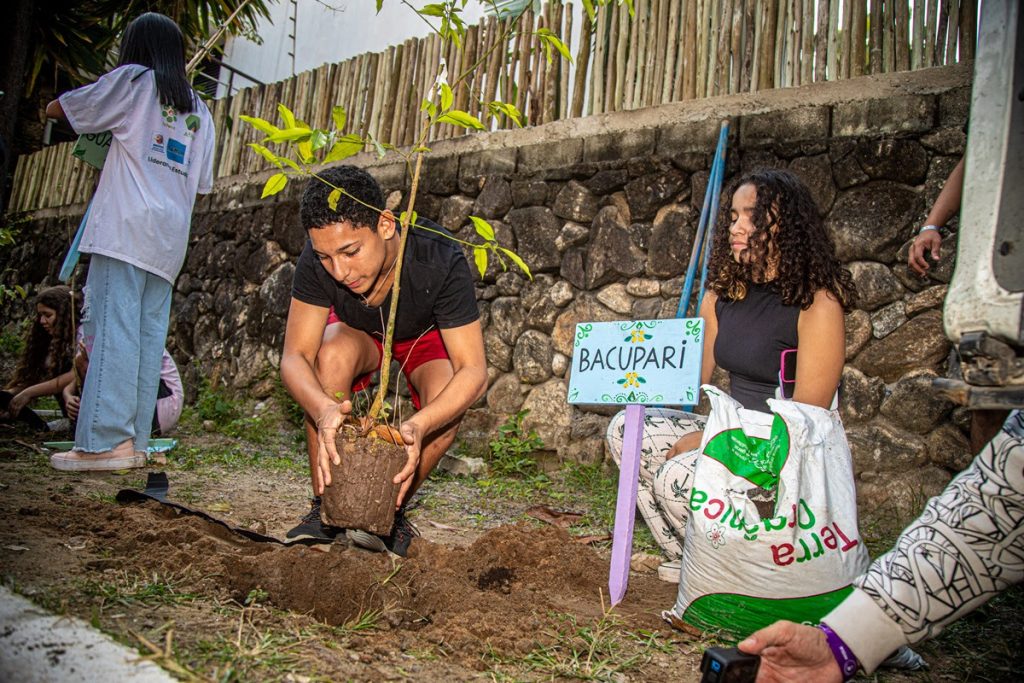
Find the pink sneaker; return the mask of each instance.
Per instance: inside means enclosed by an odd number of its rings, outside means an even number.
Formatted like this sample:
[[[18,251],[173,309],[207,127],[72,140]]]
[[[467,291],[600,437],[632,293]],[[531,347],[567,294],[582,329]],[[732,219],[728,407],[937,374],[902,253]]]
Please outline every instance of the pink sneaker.
[[[74,449],[52,455],[50,461],[52,468],[63,471],[109,471],[144,467],[146,463],[146,453],[142,451],[135,451],[132,439],[128,439],[110,450],[96,453],[92,453]]]

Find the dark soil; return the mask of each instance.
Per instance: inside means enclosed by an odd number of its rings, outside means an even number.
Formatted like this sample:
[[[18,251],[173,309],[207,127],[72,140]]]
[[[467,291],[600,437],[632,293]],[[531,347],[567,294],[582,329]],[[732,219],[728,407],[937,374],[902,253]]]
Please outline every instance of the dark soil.
[[[325,487],[322,497],[322,519],[330,526],[361,529],[380,535],[387,535],[392,527],[400,484],[395,484],[393,480],[407,462],[405,447],[380,439],[374,431],[369,437],[360,437],[354,427],[341,429],[336,440],[336,446],[340,460],[338,464],[331,463],[331,484]]]

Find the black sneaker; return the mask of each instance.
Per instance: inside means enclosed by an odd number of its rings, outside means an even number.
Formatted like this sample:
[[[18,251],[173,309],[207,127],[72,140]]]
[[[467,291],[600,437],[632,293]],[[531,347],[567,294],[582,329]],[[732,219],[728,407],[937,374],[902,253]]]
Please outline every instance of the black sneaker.
[[[394,524],[390,533],[387,537],[383,538],[383,542],[388,550],[402,557],[407,557],[408,548],[413,538],[421,536],[419,530],[409,521],[405,515],[404,505],[396,511]]]
[[[320,514],[320,499],[316,497],[312,499],[310,511],[304,516],[299,524],[286,533],[286,541],[291,542],[332,543],[338,535],[343,533],[344,529],[323,524]]]

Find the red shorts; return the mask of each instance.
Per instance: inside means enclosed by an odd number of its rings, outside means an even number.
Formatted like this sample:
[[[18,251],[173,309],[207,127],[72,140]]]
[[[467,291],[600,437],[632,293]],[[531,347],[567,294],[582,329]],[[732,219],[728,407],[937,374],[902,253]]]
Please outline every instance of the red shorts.
[[[392,352],[394,358],[402,368],[410,391],[413,406],[418,410],[422,407],[418,394],[409,380],[411,373],[420,366],[430,361],[440,359],[450,359],[438,329],[431,329],[419,338],[394,342]],[[351,390],[353,394],[369,387],[373,373],[367,373],[355,378]],[[376,346],[378,351],[377,370],[379,370],[383,354],[383,345],[375,336],[369,335]],[[341,322],[331,306],[326,325]]]

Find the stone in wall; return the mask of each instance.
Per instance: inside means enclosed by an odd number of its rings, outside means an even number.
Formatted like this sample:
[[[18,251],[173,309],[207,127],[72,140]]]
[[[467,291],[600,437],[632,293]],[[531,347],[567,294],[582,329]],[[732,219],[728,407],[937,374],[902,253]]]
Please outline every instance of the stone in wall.
[[[524,329],[525,322],[519,299],[515,297],[501,297],[491,302],[491,324],[489,328],[495,330],[503,342],[509,345],[514,345]]]
[[[865,259],[893,263],[896,259],[898,250],[920,210],[919,196],[912,189],[889,181],[875,181],[840,193],[826,224],[835,242],[839,259],[845,261]]]
[[[559,252],[563,252],[572,247],[584,244],[589,240],[590,233],[588,228],[575,222],[569,221],[562,228],[556,240],[555,245]]]
[[[917,435],[904,432],[884,423],[876,421],[865,425],[854,425],[847,428],[847,437],[853,456],[855,472],[887,473],[904,471],[923,466],[927,461],[927,449],[921,438]]]
[[[484,331],[484,346],[487,363],[503,372],[509,372],[512,368],[512,346],[503,341],[500,335],[492,325]]]
[[[845,265],[851,272],[858,294],[857,307],[868,312],[873,311],[884,305],[897,300],[903,295],[904,289],[888,267],[880,263],[869,261],[856,261]]]
[[[602,322],[620,320],[619,315],[597,302],[588,295],[577,299],[559,315],[552,333],[552,342],[554,350],[567,356],[572,355],[576,329],[576,325],[580,322]]]
[[[646,267],[646,271],[651,277],[670,278],[685,272],[695,236],[699,215],[691,206],[682,204],[669,204],[658,211],[654,219]]]
[[[960,429],[952,424],[947,423],[939,425],[926,436],[926,445],[929,459],[931,463],[953,474],[957,474],[968,466],[973,458],[968,440]]]
[[[883,338],[892,332],[907,321],[907,317],[905,313],[905,305],[903,301],[897,301],[878,310],[871,314],[872,335],[876,338]]]
[[[911,319],[885,338],[873,341],[854,359],[854,365],[866,374],[880,377],[887,382],[895,381],[908,372],[923,368],[934,368],[945,359],[950,345],[944,334],[941,312],[937,311],[927,311]]]
[[[928,167],[928,155],[923,146],[914,140],[903,138],[882,138],[884,139],[863,140],[857,144],[855,155],[860,166],[871,179],[890,180],[907,185],[918,185],[924,181]]]
[[[514,414],[521,408],[526,392],[529,387],[522,384],[514,374],[502,374],[494,382],[486,394],[487,407],[494,413],[503,417]]]
[[[513,367],[520,381],[526,384],[538,384],[548,379],[551,375],[553,357],[552,344],[549,336],[537,330],[526,330],[515,342],[513,357]]]
[[[845,315],[845,359],[848,361],[854,358],[865,347],[872,337],[872,328],[869,314],[862,310],[856,309]]]
[[[583,183],[586,188],[597,197],[607,196],[624,188],[629,179],[628,173],[623,169],[606,169],[598,172]]]
[[[901,471],[887,472],[883,475],[873,476],[866,480],[862,479],[857,484],[858,499],[862,506],[868,507],[874,512],[885,511],[893,515],[901,524],[906,523],[918,516],[929,498],[939,494],[949,482],[950,476],[947,471],[930,464]]]
[[[511,187],[513,206],[519,208],[534,206],[546,206],[548,199],[548,186],[543,180],[533,179],[525,180],[512,180]]]
[[[937,376],[934,371],[926,369],[911,372],[896,382],[892,391],[881,404],[880,412],[897,426],[918,434],[926,434],[935,428],[948,417],[954,405],[933,389],[932,382]]]
[[[598,199],[587,187],[576,181],[571,179],[556,196],[552,209],[555,215],[561,218],[581,223],[588,223],[592,221],[598,210]]]
[[[534,273],[557,271],[561,265],[561,258],[555,245],[555,241],[561,230],[562,224],[547,207],[529,207],[510,211],[507,216],[507,221],[517,238],[517,252]]]
[[[602,289],[597,293],[596,297],[599,302],[620,315],[628,315],[632,309],[634,301],[632,297],[627,293],[625,284],[618,282],[607,286]]]
[[[845,366],[843,370],[840,400],[839,404],[840,414],[845,425],[865,423],[876,415],[885,390],[884,383],[879,378],[867,376],[852,366]]]
[[[499,175],[487,177],[479,194],[476,198],[473,209],[473,214],[486,219],[502,219],[512,207],[513,200],[509,182]]]
[[[610,283],[621,276],[637,276],[643,274],[646,254],[633,243],[628,227],[616,207],[606,206],[600,210],[594,221],[594,235],[587,250],[584,265],[584,274],[583,289],[594,289]]]
[[[534,430],[543,441],[545,450],[560,451],[570,443],[569,435],[573,408],[566,402],[567,392],[567,384],[561,379],[551,379],[544,383],[536,386],[529,393],[522,407],[530,411],[523,421],[523,428],[527,431]]]
[[[469,221],[469,216],[473,213],[474,199],[460,195],[454,195],[447,198],[442,202],[439,214],[436,220],[441,225],[453,233],[458,233]]]
[[[673,168],[664,168],[631,181],[624,187],[633,220],[649,220],[654,218],[658,210],[664,205],[673,201],[681,201],[687,198],[689,189],[686,174]]]
[[[789,170],[793,171],[808,187],[820,212],[825,215],[831,210],[837,193],[837,188],[832,176],[831,163],[828,154],[820,154],[812,156],[798,157],[790,163]]]

